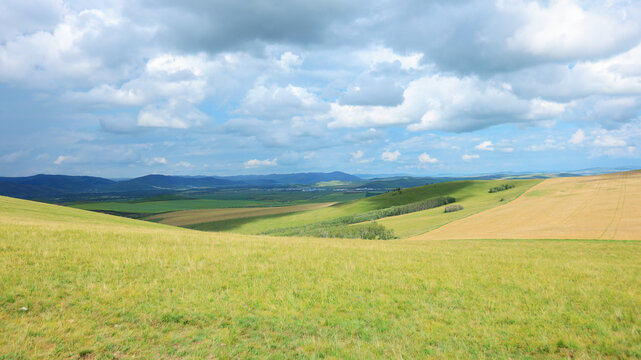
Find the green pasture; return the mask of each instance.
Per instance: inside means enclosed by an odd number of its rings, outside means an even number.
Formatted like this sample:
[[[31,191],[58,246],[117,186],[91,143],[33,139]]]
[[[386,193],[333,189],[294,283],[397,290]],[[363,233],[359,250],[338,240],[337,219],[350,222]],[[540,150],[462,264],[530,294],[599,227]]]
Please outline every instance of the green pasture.
[[[293,191],[288,192],[249,191],[219,192],[196,194],[189,194],[182,196],[178,196],[174,199],[165,200],[145,199],[138,199],[123,201],[103,201],[74,203],[67,206],[85,210],[148,214],[154,214],[174,211],[204,209],[235,208],[248,207],[270,207],[296,205],[308,203],[337,202],[350,201],[364,197],[366,193],[347,193],[330,191],[314,192]]]
[[[381,241],[299,238],[281,238],[192,231],[73,209],[0,197],[0,359],[147,359],[324,358],[349,359],[395,358],[545,359],[639,359],[641,353],[641,241],[426,241],[404,240]]]
[[[429,231],[451,222],[504,204],[516,198],[535,185],[543,180],[537,179],[533,180],[507,180],[475,181],[465,181],[463,185],[449,190],[448,196],[456,197],[456,203],[463,206],[463,210],[445,213],[443,208],[436,208],[418,212],[385,218],[378,220],[379,223],[394,231],[395,235],[403,238],[421,234]],[[503,191],[488,193],[490,188],[498,185],[510,183],[516,187]]]
[[[265,216],[246,219],[238,219],[206,223],[188,226],[193,229],[209,231],[224,231],[247,234],[257,234],[280,228],[286,228],[330,220],[337,218],[419,201],[444,196],[451,196],[466,208],[461,211],[444,214],[442,207],[409,214],[376,220],[381,224],[393,230],[396,236],[405,237],[419,234],[454,220],[506,203],[542,180],[465,180],[432,184],[418,187],[389,192],[381,195],[369,197],[321,209],[290,214]],[[488,193],[490,188],[505,183],[516,185],[512,189],[494,193]]]
[[[152,214],[173,211],[200,209],[231,208],[244,207],[270,206],[271,205],[275,206],[275,203],[267,203],[251,200],[225,200],[203,199],[189,199],[185,200],[150,201],[144,202],[96,202],[75,204],[70,206],[78,209],[100,211],[113,211],[129,213],[139,213]]]

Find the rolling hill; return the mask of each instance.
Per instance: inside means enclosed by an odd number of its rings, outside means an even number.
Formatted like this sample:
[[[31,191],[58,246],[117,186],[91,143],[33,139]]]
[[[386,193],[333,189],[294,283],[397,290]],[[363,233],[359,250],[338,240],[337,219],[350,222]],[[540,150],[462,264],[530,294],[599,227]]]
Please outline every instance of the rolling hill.
[[[516,186],[508,191],[494,194],[488,194],[488,188],[507,182],[503,180],[466,180],[462,181],[443,182],[390,192],[320,209],[289,214],[276,215],[220,221],[205,222],[188,226],[194,229],[212,231],[226,231],[247,234],[255,234],[268,233],[280,228],[294,227],[387,208],[445,196],[451,196],[468,207],[464,211],[442,216],[443,209],[439,208],[378,220],[382,224],[389,225],[400,236],[404,237],[419,234],[446,223],[463,215],[467,215],[501,205],[517,196],[521,193],[542,180],[513,180],[507,181]],[[409,218],[409,222],[403,221]]]
[[[583,241],[447,241],[413,240],[377,241],[254,236],[199,232],[70,208],[0,197],[0,356],[5,359],[132,358],[484,358],[641,358],[641,293],[634,290],[641,287],[641,247],[639,242]]]
[[[416,238],[423,239],[592,239],[641,240],[641,171],[630,171],[595,176],[575,177],[548,179],[533,187],[517,199],[507,204],[453,222]]]
[[[102,192],[117,182],[99,177],[79,176],[53,175],[40,174],[28,177],[16,177],[12,178],[6,177],[0,177],[0,195],[28,198],[47,197],[56,196],[67,193],[93,193]]]
[[[417,239],[560,239],[641,240],[641,234],[641,188],[641,170],[600,175],[523,180],[469,180],[438,183],[391,192],[325,208],[292,213],[227,219],[199,217],[200,224],[193,222],[187,226],[194,229],[212,231],[224,231],[247,234],[302,235],[311,227],[324,228],[333,220],[442,196],[454,197],[463,210],[445,213],[441,207],[376,219],[377,223],[392,231],[395,236],[402,238],[413,237]],[[504,185],[514,186],[503,191],[490,193],[489,189]],[[350,226],[365,226],[369,221]]]
[[[379,223],[394,231],[397,236],[405,238],[428,232],[458,219],[464,218],[474,214],[480,213],[496,207],[501,207],[517,198],[530,188],[541,182],[538,178],[528,180],[470,180],[430,185],[434,189],[439,192],[456,198],[456,203],[464,208],[459,211],[446,213],[442,208],[436,208],[423,211],[380,219]],[[502,185],[503,184],[515,185],[511,189],[493,193],[487,192],[490,188]]]

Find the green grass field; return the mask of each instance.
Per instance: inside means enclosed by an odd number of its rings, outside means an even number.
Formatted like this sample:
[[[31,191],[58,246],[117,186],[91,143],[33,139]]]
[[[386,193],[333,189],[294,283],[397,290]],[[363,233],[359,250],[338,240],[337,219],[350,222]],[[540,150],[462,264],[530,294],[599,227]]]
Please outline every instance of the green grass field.
[[[439,208],[393,217],[378,220],[378,222],[393,230],[397,236],[404,237],[420,234],[454,220],[507,203],[542,180],[492,180],[484,181],[472,180],[440,183],[400,190],[401,192],[391,192],[333,206],[328,208],[283,215],[273,215],[248,219],[238,219],[190,225],[189,228],[208,231],[225,231],[246,234],[257,234],[277,228],[285,228],[334,219],[340,217],[401,205],[442,196],[452,196],[466,208],[462,211],[453,213],[443,214],[443,209]],[[505,191],[494,193],[487,193],[490,188],[507,182],[514,184],[515,188]]]
[[[68,206],[80,209],[96,211],[108,211],[126,213],[155,214],[175,211],[205,209],[238,208],[247,207],[268,207],[285,206],[329,202],[346,202],[364,197],[366,193],[347,193],[330,191],[314,192],[292,191],[287,192],[281,191],[274,192],[246,190],[247,191],[233,191],[198,194],[187,194],[190,198],[180,198],[165,200],[152,200],[140,199],[121,201],[102,201],[73,203]]]
[[[404,238],[422,234],[456,220],[499,206],[506,204],[543,180],[534,180],[514,180],[468,181],[464,182],[465,186],[449,189],[448,183],[443,183],[442,186],[449,196],[455,197],[458,204],[462,205],[464,209],[460,211],[445,213],[442,207],[378,220],[379,223],[394,231],[397,236]],[[489,193],[487,189],[504,183],[515,184],[514,188],[504,191]]]
[[[639,359],[641,353],[641,241],[420,241],[406,240],[380,241],[268,237],[200,232],[39,203],[0,197],[0,359],[243,358],[438,358],[509,359],[568,358]]]

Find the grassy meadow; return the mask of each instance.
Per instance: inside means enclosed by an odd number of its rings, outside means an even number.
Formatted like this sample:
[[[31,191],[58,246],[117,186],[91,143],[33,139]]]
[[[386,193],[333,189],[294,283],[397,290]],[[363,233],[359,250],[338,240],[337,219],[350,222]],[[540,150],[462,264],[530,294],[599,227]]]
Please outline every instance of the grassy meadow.
[[[176,211],[207,209],[221,209],[255,207],[277,207],[308,204],[336,202],[346,202],[362,198],[367,194],[363,192],[340,192],[331,190],[314,192],[310,191],[276,191],[244,189],[237,190],[197,193],[191,193],[187,192],[182,195],[170,196],[166,200],[163,195],[149,198],[115,201],[97,201],[69,203],[67,206],[85,210],[117,212],[127,214],[157,214]]]
[[[514,180],[465,181],[465,185],[449,191],[448,195],[456,198],[456,203],[464,208],[460,211],[444,213],[443,208],[438,208],[381,219],[378,222],[387,228],[393,230],[397,236],[404,238],[421,234],[432,230],[449,223],[490,209],[504,205],[515,199],[535,185],[543,181],[538,179]],[[503,184],[511,184],[515,187],[504,191],[490,193],[489,189]],[[447,186],[445,182],[442,186]]]
[[[322,358],[455,358],[498,359],[575,358],[633,359],[641,358],[641,241],[621,241],[488,240],[444,241],[412,240],[376,241],[258,236],[200,232],[0,196],[0,359],[79,359]]]
[[[281,228],[287,228],[325,221],[347,216],[408,204],[418,201],[445,196],[455,197],[456,202],[464,206],[464,210],[445,214],[442,208],[436,208],[377,220],[377,222],[394,231],[398,237],[407,237],[423,233],[452,221],[507,203],[541,181],[536,180],[468,180],[438,183],[396,191],[352,201],[321,209],[288,214],[272,215],[242,219],[206,222],[190,225],[189,228],[208,231],[225,231],[246,234],[259,234]],[[513,184],[515,187],[508,190],[489,194],[489,189],[505,183]]]

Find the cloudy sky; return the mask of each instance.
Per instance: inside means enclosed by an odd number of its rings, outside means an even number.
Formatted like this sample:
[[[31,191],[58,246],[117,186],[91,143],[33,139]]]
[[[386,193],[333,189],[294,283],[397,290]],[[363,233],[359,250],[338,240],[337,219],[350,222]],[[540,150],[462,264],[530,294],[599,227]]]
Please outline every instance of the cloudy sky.
[[[151,173],[216,175],[338,170],[355,173],[435,175],[484,173],[499,171],[551,171],[620,166],[641,167],[641,1],[517,0],[475,1],[337,1],[265,0],[106,1],[4,0],[0,4],[0,176],[32,175],[37,173],[80,174],[111,177],[130,177]]]

